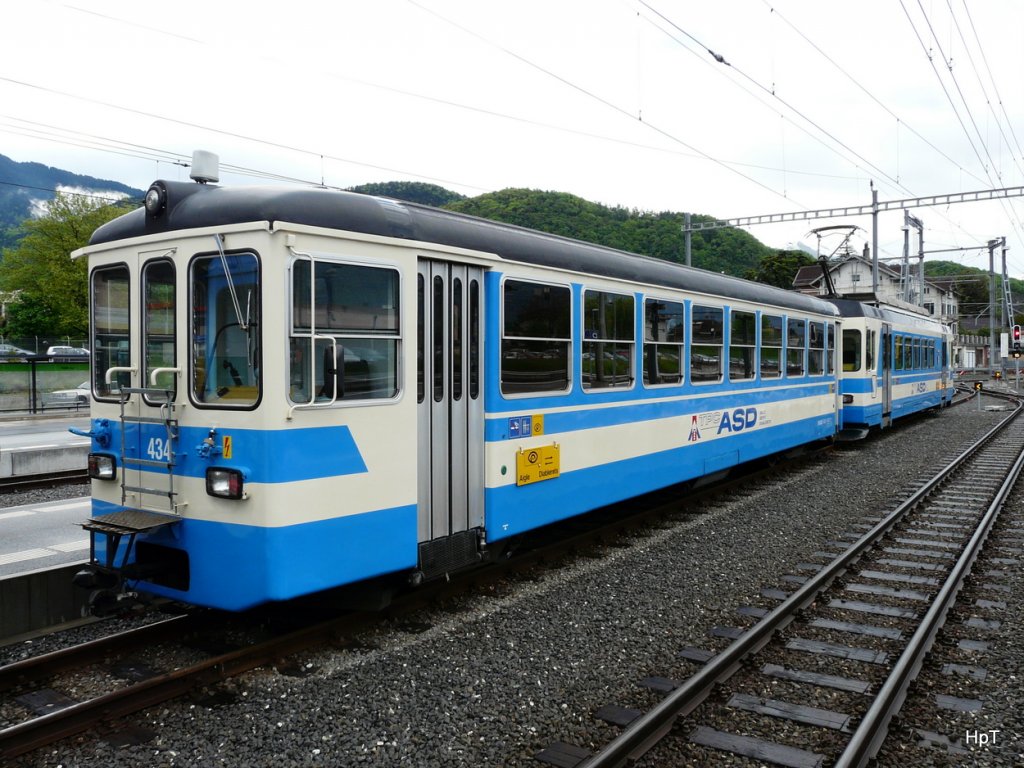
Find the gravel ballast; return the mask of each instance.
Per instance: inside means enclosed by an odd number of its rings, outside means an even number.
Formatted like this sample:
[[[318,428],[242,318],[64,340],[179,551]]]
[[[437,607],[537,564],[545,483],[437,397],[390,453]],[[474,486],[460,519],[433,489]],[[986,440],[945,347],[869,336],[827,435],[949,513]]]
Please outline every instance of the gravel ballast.
[[[18,766],[359,766],[538,766],[533,755],[555,740],[595,750],[617,735],[618,729],[595,720],[593,713],[604,704],[649,707],[658,697],[636,684],[648,675],[683,679],[695,669],[678,655],[686,645],[719,650],[729,641],[708,636],[711,627],[739,625],[735,610],[741,605],[773,605],[759,594],[764,587],[786,588],[783,577],[857,524],[892,508],[916,480],[932,475],[935,467],[1004,416],[961,405],[899,427],[852,448],[842,448],[772,483],[762,484],[732,500],[711,502],[703,513],[637,537],[629,547],[609,547],[597,558],[585,558],[449,606],[367,632],[357,647],[308,654],[299,659],[308,674],[293,678],[268,667],[227,682],[213,707],[185,699],[156,707],[129,720],[156,733],[146,744],[116,746],[90,733],[17,759]],[[991,716],[997,722],[1017,723],[998,709],[1019,705],[1020,691],[992,702]],[[672,749],[657,749],[641,765],[680,764]],[[1007,610],[1000,632],[1009,635],[1020,626],[1019,611]],[[998,652],[1024,657],[1019,643],[1003,645]],[[736,757],[720,764],[756,765]],[[1020,734],[1006,736],[1007,749]]]

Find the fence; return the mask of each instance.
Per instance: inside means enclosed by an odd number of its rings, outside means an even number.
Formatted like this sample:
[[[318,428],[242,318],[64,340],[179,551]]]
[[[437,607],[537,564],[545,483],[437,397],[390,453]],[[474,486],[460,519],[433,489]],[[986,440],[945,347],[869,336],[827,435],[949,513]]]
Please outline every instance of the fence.
[[[0,413],[23,412],[36,413],[50,411],[88,410],[88,392],[70,392],[89,379],[89,362],[56,362],[45,359],[23,362],[0,362]]]

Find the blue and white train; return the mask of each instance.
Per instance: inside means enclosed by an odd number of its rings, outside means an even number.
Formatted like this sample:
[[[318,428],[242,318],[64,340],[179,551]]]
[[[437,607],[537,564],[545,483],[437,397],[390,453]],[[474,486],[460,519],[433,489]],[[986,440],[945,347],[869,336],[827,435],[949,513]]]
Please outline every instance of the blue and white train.
[[[156,181],[143,207],[101,227],[75,256],[88,256],[92,353],[90,565],[75,581],[93,589],[97,609],[111,608],[121,595],[135,591],[235,611],[390,574],[427,579],[468,567],[525,531],[668,485],[713,475],[748,461],[839,435],[843,428],[877,424],[947,400],[949,337],[937,323],[846,302],[831,302],[641,256],[409,203],[320,189],[219,187],[214,184]]]

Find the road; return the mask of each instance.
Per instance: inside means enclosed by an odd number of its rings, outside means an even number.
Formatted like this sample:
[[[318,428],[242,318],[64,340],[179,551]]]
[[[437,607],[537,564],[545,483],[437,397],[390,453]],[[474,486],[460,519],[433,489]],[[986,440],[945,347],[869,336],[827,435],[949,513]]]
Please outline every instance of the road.
[[[4,508],[0,511],[0,577],[31,570],[88,560],[90,536],[77,524],[87,520],[90,512],[90,497],[84,496],[79,498]]]

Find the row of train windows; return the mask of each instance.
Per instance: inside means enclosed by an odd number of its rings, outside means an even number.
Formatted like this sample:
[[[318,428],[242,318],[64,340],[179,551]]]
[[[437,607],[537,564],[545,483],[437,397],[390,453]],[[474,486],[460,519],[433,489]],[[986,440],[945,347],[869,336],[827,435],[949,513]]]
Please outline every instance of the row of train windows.
[[[642,382],[647,386],[672,386],[688,381],[697,384],[722,382],[726,376],[724,361],[728,361],[728,379],[733,382],[834,373],[834,324],[748,311],[730,310],[727,340],[724,308],[692,304],[687,322],[684,303],[647,297],[643,301]],[[571,314],[573,309],[570,288],[508,279],[504,284],[501,347],[501,387],[504,394],[564,391],[570,387]],[[583,290],[583,325],[579,364],[582,386],[588,390],[633,386],[636,337],[634,296],[597,290]],[[689,340],[689,359],[685,359],[685,344]]]
[[[892,338],[892,354],[891,367],[893,371],[918,370],[928,370],[947,365],[947,347],[938,340],[894,334]],[[875,363],[877,332],[869,329],[866,333],[866,344],[862,345],[865,337],[860,329],[845,329],[843,333],[842,367],[844,372],[869,371],[874,370]],[[885,356],[883,362],[888,368],[889,362],[888,350],[884,350]]]

